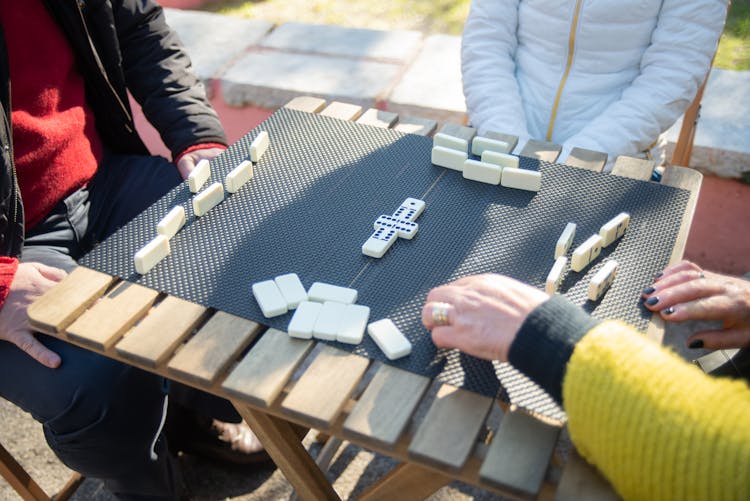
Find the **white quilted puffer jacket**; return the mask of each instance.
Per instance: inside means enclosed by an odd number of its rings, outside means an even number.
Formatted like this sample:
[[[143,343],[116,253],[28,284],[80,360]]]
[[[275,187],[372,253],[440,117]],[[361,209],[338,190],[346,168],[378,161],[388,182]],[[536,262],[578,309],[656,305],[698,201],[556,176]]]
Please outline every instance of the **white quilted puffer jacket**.
[[[528,137],[564,144],[562,160],[573,146],[609,153],[610,162],[620,154],[634,155],[649,149],[661,134],[685,112],[705,77],[726,17],[727,0],[474,0],[463,33],[462,60],[463,85],[470,123],[479,129],[480,134],[490,130],[518,135],[523,145]]]

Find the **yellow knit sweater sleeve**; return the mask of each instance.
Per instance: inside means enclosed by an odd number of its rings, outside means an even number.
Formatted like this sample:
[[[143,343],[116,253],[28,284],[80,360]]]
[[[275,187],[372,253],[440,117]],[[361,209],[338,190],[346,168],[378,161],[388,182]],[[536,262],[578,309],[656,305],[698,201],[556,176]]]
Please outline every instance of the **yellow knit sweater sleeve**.
[[[586,334],[577,345],[569,362],[563,384],[563,397],[571,438],[585,458],[597,466],[624,498],[637,500],[696,499],[717,500],[750,499],[750,388],[742,382],[710,377],[667,350],[649,341],[634,329],[620,322],[608,321],[599,324]]]

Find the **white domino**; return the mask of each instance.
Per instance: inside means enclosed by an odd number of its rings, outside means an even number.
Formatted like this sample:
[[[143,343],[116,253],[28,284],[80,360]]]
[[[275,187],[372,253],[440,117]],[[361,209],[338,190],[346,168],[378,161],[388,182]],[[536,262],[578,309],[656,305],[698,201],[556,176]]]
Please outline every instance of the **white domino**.
[[[190,191],[193,193],[198,193],[210,176],[210,164],[208,160],[202,158],[195,166],[188,176],[188,182]]]
[[[424,210],[426,203],[422,200],[410,197],[405,200],[397,210],[393,213],[393,217],[403,220],[414,222],[421,215]]]
[[[500,185],[503,168],[498,165],[469,159],[464,162],[463,173],[463,177],[466,179],[472,180],[494,185]]]
[[[318,282],[314,282],[308,291],[308,300],[312,301],[321,302],[333,301],[348,304],[356,303],[358,291],[354,289]]]
[[[564,229],[558,240],[556,244],[554,258],[555,256],[555,260],[561,256],[566,255],[570,248],[574,239],[576,228],[577,227],[575,223],[569,222]]]
[[[323,306],[321,303],[304,301],[298,305],[294,314],[287,328],[287,333],[292,337],[303,339],[311,339],[313,336],[313,330]]]
[[[489,150],[485,150],[481,155],[481,162],[490,163],[498,165],[504,168],[510,167],[511,168],[518,168],[519,164],[519,157],[505,153]]]
[[[509,152],[510,148],[509,144],[503,141],[477,136],[472,140],[472,155],[481,156],[486,151],[490,151],[505,154]]]
[[[601,252],[603,239],[600,235],[596,234],[590,237],[575,249],[571,258],[571,268],[574,272],[578,272],[582,270],[592,262]]]
[[[225,181],[226,190],[230,193],[235,193],[246,183],[253,177],[254,171],[252,162],[248,160],[245,160],[236,167],[226,176]]]
[[[436,146],[432,148],[431,158],[431,162],[436,165],[447,168],[459,171],[462,171],[464,162],[468,159],[468,153],[441,146]]]
[[[184,207],[179,205],[172,208],[169,212],[157,225],[157,233],[171,239],[184,225],[186,221],[186,213]]]
[[[538,192],[541,187],[541,182],[542,176],[541,172],[511,167],[504,167],[502,174],[501,184],[505,187],[529,191]]]
[[[630,225],[630,214],[622,212],[618,215],[602,226],[599,233],[603,240],[603,246],[607,247],[622,236]]]
[[[270,143],[269,136],[266,131],[261,131],[251,143],[250,148],[250,157],[252,162],[258,162],[268,148]]]
[[[414,222],[399,219],[394,216],[382,215],[374,222],[374,229],[383,228],[390,228],[395,230],[398,237],[406,239],[412,239],[416,234],[418,230],[418,224]]]
[[[358,344],[362,342],[365,330],[369,319],[370,311],[370,307],[354,304],[346,306],[343,316],[340,321],[338,331],[336,338],[338,342],[350,344]]]
[[[170,249],[169,238],[163,235],[158,235],[137,252],[134,257],[134,265],[136,270],[139,274],[143,275],[150,271],[153,267],[170,253]]]
[[[559,256],[556,260],[547,277],[545,285],[545,290],[548,294],[552,294],[556,293],[563,280],[565,268],[568,260],[566,256]]]
[[[376,258],[381,258],[388,250],[398,238],[396,231],[394,229],[386,228],[378,228],[368,239],[362,246],[362,253],[365,255]]]
[[[193,204],[194,214],[200,218],[217,205],[223,201],[224,197],[224,192],[222,184],[217,182],[212,184],[202,192],[193,197]]]
[[[609,260],[604,265],[591,279],[588,290],[588,298],[593,301],[597,301],[606,291],[611,285],[616,277],[617,271],[619,265],[617,261],[613,260]]]
[[[369,324],[367,328],[368,333],[373,340],[389,360],[394,360],[405,356],[411,353],[412,346],[410,342],[401,332],[391,320],[386,318]]]
[[[297,274],[293,273],[289,273],[275,277],[274,282],[275,282],[287,304],[287,308],[290,310],[294,309],[302,302],[308,299],[307,293]]]
[[[274,280],[267,280],[252,284],[252,291],[257,303],[265,317],[270,318],[284,314],[288,311],[287,303],[280,291]]]
[[[468,154],[469,148],[469,144],[467,140],[454,136],[443,133],[436,133],[433,138],[433,145],[434,147],[438,146],[460,151]]]
[[[319,314],[313,329],[313,338],[329,341],[336,341],[340,323],[345,314],[345,311],[348,305],[346,304],[333,301],[326,301],[322,306]]]

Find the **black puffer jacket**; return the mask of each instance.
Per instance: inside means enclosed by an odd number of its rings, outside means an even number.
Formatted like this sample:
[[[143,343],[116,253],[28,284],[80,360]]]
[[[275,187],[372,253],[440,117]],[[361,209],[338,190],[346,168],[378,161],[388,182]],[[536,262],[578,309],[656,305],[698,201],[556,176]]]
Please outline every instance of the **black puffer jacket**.
[[[146,149],[135,130],[131,110],[128,103],[127,90],[141,104],[145,115],[158,131],[174,156],[193,145],[203,143],[226,143],[224,131],[197,78],[190,69],[190,61],[175,33],[166,25],[162,9],[151,0],[45,0],[46,6],[67,37],[86,85],[86,97],[94,112],[98,131],[106,148],[116,153],[146,153]],[[0,255],[18,256],[23,243],[23,212],[14,168],[11,126],[10,82],[6,42],[0,27],[0,105],[3,121],[0,125],[0,143],[2,147],[2,163],[0,175]]]

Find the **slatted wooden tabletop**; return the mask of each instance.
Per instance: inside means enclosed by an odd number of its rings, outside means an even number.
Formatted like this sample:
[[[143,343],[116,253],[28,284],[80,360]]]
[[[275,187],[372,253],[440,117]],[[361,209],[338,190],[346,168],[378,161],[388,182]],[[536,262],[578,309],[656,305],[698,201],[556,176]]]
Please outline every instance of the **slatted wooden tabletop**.
[[[200,306],[80,267],[29,308],[29,320],[36,329],[116,359],[231,400],[262,441],[276,463],[302,499],[338,499],[330,484],[300,443],[300,428],[317,428],[338,440],[344,439],[404,462],[361,496],[366,499],[421,499],[456,478],[508,497],[576,499],[613,494],[608,485],[589,465],[575,455],[564,465],[559,486],[548,482],[551,460],[560,435],[561,424],[544,422],[518,409],[499,407],[492,399],[432,381],[420,376],[312,341],[291,339],[284,333],[238,317]],[[430,135],[437,129],[435,122],[372,109],[364,112],[360,107],[344,103],[326,103],[319,98],[300,97],[287,104],[291,108],[415,134]],[[689,189],[692,194],[672,260],[681,258],[702,177],[690,169],[668,168],[662,183]],[[648,180],[653,164],[635,159],[620,158],[611,174]],[[591,170],[602,170],[607,155],[576,148],[565,163]],[[561,148],[553,144],[533,141],[524,146],[523,154],[554,162]],[[473,137],[474,129],[448,123],[442,130],[457,135]],[[663,332],[662,326],[655,323],[648,333],[657,340]],[[489,135],[515,144],[517,138],[494,132]],[[487,416],[502,413],[498,426]]]

